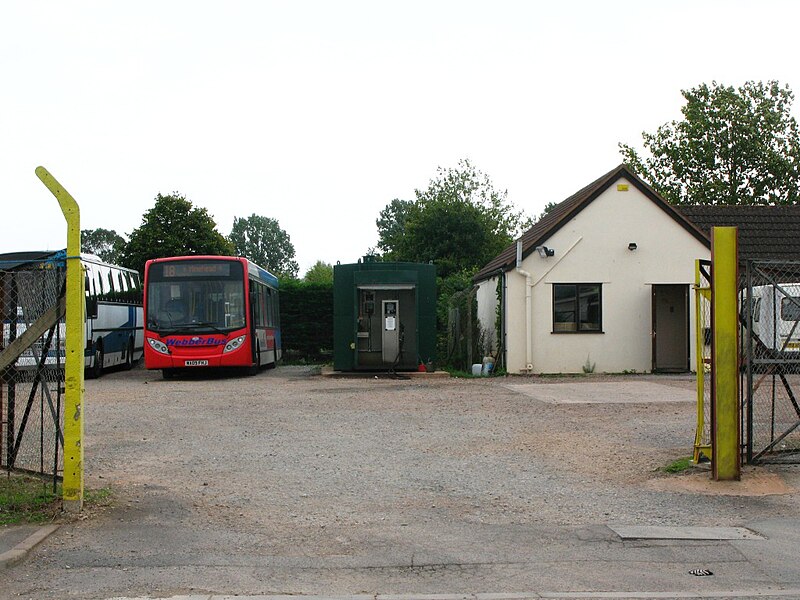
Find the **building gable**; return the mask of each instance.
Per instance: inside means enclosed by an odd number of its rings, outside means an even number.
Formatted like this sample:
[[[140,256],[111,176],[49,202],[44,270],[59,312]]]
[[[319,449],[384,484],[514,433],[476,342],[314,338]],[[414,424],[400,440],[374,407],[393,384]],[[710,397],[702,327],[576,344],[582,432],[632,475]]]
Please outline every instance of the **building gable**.
[[[653,202],[670,218],[679,224],[690,234],[707,247],[710,246],[709,237],[682,214],[660,197],[655,191],[623,164],[610,171],[557,205],[520,237],[523,259],[535,251],[536,247],[541,245],[611,186],[624,179],[632,185]],[[477,273],[473,280],[479,282],[491,277],[499,272],[507,271],[515,266],[517,249],[515,241]]]

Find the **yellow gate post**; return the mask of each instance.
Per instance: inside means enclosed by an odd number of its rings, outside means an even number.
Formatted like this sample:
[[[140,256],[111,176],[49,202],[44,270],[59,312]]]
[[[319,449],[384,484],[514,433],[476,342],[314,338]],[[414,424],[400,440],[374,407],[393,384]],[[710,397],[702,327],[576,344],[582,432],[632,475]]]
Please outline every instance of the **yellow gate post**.
[[[713,333],[712,346],[712,467],[714,480],[740,480],[740,453],[739,449],[740,425],[738,395],[739,373],[738,322],[738,262],[737,227],[713,227],[712,232],[712,329]]]
[[[83,442],[84,352],[84,317],[85,311],[84,278],[81,265],[80,215],[79,206],[73,198],[44,167],[38,166],[35,171],[37,176],[57,199],[67,223],[66,326],[65,388],[64,421],[64,471],[62,488],[64,509],[69,512],[81,512],[84,494]]]

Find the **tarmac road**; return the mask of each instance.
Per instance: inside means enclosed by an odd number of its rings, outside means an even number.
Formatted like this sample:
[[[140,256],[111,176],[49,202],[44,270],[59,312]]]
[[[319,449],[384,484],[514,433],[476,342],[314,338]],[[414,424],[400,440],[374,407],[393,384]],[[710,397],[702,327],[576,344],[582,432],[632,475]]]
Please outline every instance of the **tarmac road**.
[[[196,377],[166,381],[142,368],[87,382],[86,441],[87,486],[113,488],[115,506],[65,524],[17,563],[0,572],[0,598],[74,598],[314,595],[318,596],[401,595],[411,599],[439,594],[500,600],[527,597],[800,597],[798,467],[747,469],[742,483],[714,486],[705,472],[667,477],[654,469],[690,453],[693,433],[692,379],[685,377],[589,377],[565,381],[513,378],[487,380],[326,378],[300,367],[283,367],[251,377]],[[696,577],[693,569],[706,569],[714,574]]]

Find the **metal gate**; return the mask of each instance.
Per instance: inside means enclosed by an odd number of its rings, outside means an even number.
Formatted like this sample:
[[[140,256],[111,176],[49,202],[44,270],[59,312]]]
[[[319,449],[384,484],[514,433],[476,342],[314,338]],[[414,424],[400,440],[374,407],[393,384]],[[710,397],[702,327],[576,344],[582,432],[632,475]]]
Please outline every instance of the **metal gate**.
[[[712,455],[711,448],[711,329],[711,260],[696,260],[695,303],[696,346],[695,350],[697,382],[697,424],[695,438],[693,459],[695,463],[710,460]]]
[[[62,474],[64,368],[65,346],[64,309],[65,271],[64,252],[58,253],[43,253],[37,258],[30,253],[0,256],[0,385],[0,468],[53,477],[54,484]]]
[[[744,457],[748,463],[783,462],[800,463],[800,406],[797,401],[800,394],[800,262],[780,261],[747,261],[740,300],[741,307],[743,376],[741,388],[744,392],[742,442]]]

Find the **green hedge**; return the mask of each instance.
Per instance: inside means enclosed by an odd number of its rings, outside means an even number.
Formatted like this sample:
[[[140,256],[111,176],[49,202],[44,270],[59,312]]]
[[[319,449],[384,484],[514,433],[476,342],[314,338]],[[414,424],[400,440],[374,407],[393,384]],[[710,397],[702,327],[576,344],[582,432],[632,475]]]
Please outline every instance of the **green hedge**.
[[[286,361],[322,362],[331,360],[333,352],[333,284],[309,283],[295,280],[280,282],[280,315],[282,334],[282,345]]]

